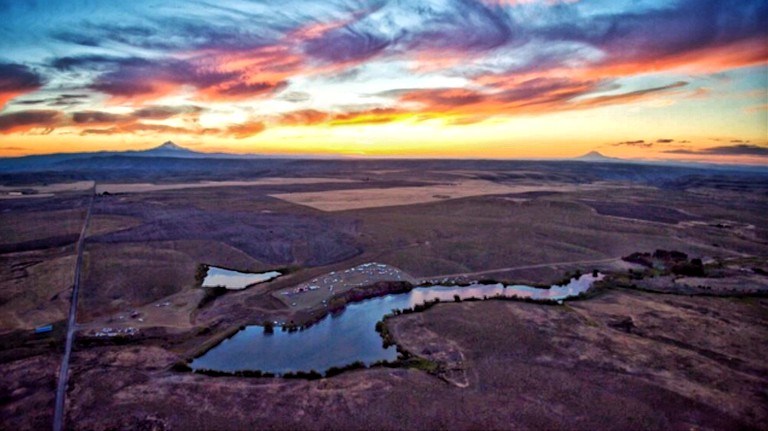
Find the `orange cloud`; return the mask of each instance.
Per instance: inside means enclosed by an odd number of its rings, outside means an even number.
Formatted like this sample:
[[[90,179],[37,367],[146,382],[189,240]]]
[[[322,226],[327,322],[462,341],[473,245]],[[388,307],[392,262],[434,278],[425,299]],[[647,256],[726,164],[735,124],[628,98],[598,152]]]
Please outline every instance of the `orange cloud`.
[[[614,77],[629,76],[652,72],[660,72],[678,69],[698,73],[714,73],[734,68],[768,64],[768,43],[762,38],[754,38],[725,44],[710,46],[656,58],[652,56],[640,56],[633,58],[611,60],[610,58],[603,63],[590,68],[586,68],[575,72],[585,77]]]
[[[225,134],[240,139],[251,137],[263,132],[267,128],[263,122],[255,121],[245,123],[230,126],[226,129]]]
[[[294,111],[281,115],[278,121],[280,125],[291,126],[302,126],[320,124],[326,121],[331,116],[327,113],[315,110],[297,110],[299,111]]]

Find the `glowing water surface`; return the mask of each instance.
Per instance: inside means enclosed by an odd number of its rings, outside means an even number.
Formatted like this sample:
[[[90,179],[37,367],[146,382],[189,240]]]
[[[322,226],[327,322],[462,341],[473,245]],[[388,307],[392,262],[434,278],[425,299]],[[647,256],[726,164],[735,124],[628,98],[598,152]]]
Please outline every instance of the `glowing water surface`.
[[[315,370],[319,372],[361,361],[367,365],[383,360],[392,361],[398,357],[395,346],[383,347],[383,340],[375,330],[375,324],[394,309],[406,309],[438,298],[442,301],[453,301],[456,294],[462,299],[492,297],[496,296],[526,298],[538,300],[561,300],[576,296],[588,290],[594,281],[602,279],[602,273],[594,277],[590,274],[571,280],[566,286],[555,286],[545,289],[522,285],[505,285],[439,286],[419,287],[405,293],[387,295],[348,305],[341,314],[327,316],[313,326],[299,332],[287,332],[276,326],[273,334],[265,333],[263,326],[256,325],[247,327],[194,360],[190,365],[192,369],[206,369],[229,372],[244,370],[256,370],[278,374],[290,372]]]
[[[222,286],[232,290],[241,290],[251,285],[271,280],[278,277],[283,274],[277,271],[273,271],[262,273],[245,273],[212,266],[208,268],[208,271],[202,285],[204,287],[211,287]]]

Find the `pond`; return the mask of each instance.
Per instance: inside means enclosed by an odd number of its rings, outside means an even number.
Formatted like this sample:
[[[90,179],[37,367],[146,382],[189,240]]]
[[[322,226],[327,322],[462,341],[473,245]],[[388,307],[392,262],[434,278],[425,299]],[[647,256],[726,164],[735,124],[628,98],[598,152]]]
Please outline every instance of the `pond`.
[[[563,300],[587,291],[595,281],[602,279],[602,273],[595,276],[588,274],[571,280],[566,286],[555,286],[545,289],[522,285],[506,285],[501,284],[461,286],[439,286],[418,287],[406,293],[386,295],[351,304],[340,314],[327,316],[307,329],[295,332],[282,331],[280,327],[276,327],[273,333],[266,333],[262,325],[248,326],[199,357],[193,360],[190,366],[194,371],[205,369],[226,372],[251,370],[280,374],[299,371],[306,372],[314,370],[322,373],[332,367],[343,367],[359,360],[367,365],[382,361],[395,361],[398,355],[395,346],[384,347],[382,338],[375,330],[375,324],[394,309],[406,309],[438,298],[442,301],[453,301],[456,294],[462,299],[491,297],[530,298],[536,300]]]
[[[210,266],[206,276],[202,283],[202,287],[214,287],[221,286],[231,290],[241,290],[251,285],[268,281],[283,275],[277,271],[273,271],[261,273],[245,273],[212,266]]]

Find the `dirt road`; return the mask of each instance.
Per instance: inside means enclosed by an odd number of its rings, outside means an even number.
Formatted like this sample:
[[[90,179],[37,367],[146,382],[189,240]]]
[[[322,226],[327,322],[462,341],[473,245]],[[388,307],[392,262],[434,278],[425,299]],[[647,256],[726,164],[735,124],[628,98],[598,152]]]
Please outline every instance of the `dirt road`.
[[[65,350],[62,360],[59,376],[56,394],[53,428],[54,431],[60,431],[63,427],[63,420],[66,390],[68,378],[69,363],[76,327],[76,317],[77,303],[80,284],[80,278],[83,256],[84,243],[94,201],[96,187],[94,183],[85,218],[77,244],[77,257],[74,275],[73,288],[70,309],[68,318]]]

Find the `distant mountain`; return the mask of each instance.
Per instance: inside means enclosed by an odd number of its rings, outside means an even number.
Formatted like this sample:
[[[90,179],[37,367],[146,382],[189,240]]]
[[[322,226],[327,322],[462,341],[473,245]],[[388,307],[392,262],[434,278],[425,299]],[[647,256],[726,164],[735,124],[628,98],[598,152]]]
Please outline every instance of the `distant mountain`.
[[[108,158],[113,160],[117,158],[125,160],[140,158],[144,159],[149,158],[157,159],[158,163],[170,163],[174,160],[183,159],[254,159],[263,158],[259,155],[244,155],[221,153],[204,153],[191,150],[178,145],[169,140],[161,145],[147,150],[111,151],[68,153],[59,153],[8,158],[0,158],[0,172],[45,171],[43,170],[57,171],[66,170],[74,166],[83,167],[91,166],[97,168],[106,166],[105,162]]]
[[[573,160],[581,161],[596,162],[624,162],[625,160],[617,158],[609,157],[606,156],[597,151],[590,151],[590,152],[578,157],[574,158]]]
[[[109,153],[109,155],[121,155],[147,157],[177,157],[181,158],[200,157],[220,157],[226,154],[212,154],[197,152],[178,145],[171,141],[167,141],[160,146],[145,150],[135,151],[117,152]],[[227,155],[231,157],[237,157],[237,155]]]

